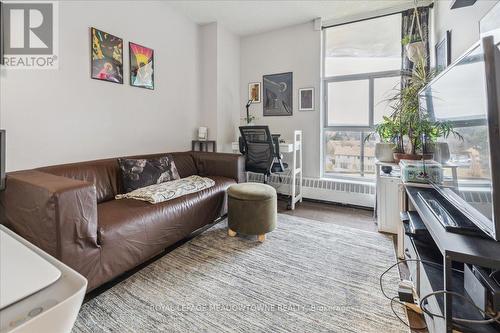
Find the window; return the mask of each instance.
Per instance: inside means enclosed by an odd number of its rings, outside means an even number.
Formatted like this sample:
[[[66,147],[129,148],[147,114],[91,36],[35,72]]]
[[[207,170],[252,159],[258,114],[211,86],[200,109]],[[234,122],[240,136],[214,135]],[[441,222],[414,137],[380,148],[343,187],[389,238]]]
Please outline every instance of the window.
[[[401,48],[401,14],[392,15],[330,28],[324,29],[324,74],[323,85],[325,100],[325,118],[323,132],[324,142],[323,161],[324,176],[363,177],[372,177],[375,173],[374,140],[364,141],[367,134],[373,130],[374,126],[382,121],[383,117],[392,113],[388,100],[400,86]]]

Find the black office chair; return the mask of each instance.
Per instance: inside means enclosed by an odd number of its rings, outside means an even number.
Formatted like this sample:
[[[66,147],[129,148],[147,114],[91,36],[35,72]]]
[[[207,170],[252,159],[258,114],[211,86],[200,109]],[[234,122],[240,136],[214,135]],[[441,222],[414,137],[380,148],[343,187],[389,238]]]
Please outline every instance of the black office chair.
[[[282,161],[282,157],[279,151],[279,135],[271,135],[268,126],[243,126],[239,127],[241,135],[239,143],[240,147],[240,151],[246,158],[246,171],[262,174],[264,175],[264,183],[267,183],[269,176],[274,173],[284,172],[288,167],[288,165]]]

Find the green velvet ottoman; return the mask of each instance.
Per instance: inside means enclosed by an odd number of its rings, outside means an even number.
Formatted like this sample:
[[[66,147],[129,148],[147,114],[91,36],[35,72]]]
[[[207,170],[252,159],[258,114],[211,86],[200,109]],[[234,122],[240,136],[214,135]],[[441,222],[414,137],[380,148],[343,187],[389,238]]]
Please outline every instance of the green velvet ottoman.
[[[277,195],[275,189],[271,186],[259,183],[242,183],[230,186],[227,191],[228,197],[228,235],[234,237],[238,233],[246,235],[257,235],[260,242],[265,241],[265,234],[275,229],[277,221]]]

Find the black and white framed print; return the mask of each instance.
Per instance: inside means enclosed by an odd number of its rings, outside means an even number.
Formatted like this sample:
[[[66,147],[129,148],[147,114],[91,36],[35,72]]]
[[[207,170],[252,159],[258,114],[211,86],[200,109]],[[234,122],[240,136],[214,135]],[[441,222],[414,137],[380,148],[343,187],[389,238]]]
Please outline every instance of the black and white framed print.
[[[436,62],[436,72],[438,73],[444,70],[451,62],[451,30],[447,30],[445,35],[443,39],[437,44],[435,48]]]
[[[299,89],[299,111],[313,111],[314,109],[314,88],[301,88],[303,89]]]
[[[272,74],[263,76],[263,116],[293,116],[293,72],[286,72],[288,73]]]

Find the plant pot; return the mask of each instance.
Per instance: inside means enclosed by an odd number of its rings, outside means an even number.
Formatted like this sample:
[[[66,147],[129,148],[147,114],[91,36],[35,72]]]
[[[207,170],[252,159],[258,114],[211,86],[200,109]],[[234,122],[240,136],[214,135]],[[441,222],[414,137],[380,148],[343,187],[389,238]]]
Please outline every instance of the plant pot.
[[[398,163],[402,160],[430,160],[433,158],[433,154],[414,154],[398,153],[394,153],[393,156],[396,163]]]
[[[451,157],[448,143],[444,142],[438,142],[431,144],[429,148],[430,148],[429,151],[433,153],[435,162],[442,163],[442,164],[447,163],[450,159]]]
[[[376,143],[375,148],[375,156],[378,161],[383,162],[394,162],[393,151],[393,149],[395,145],[392,143]]]
[[[414,63],[415,62],[420,58],[422,58],[425,52],[425,44],[421,41],[417,41],[419,42],[408,43],[410,44],[406,45],[407,56],[410,61]]]

